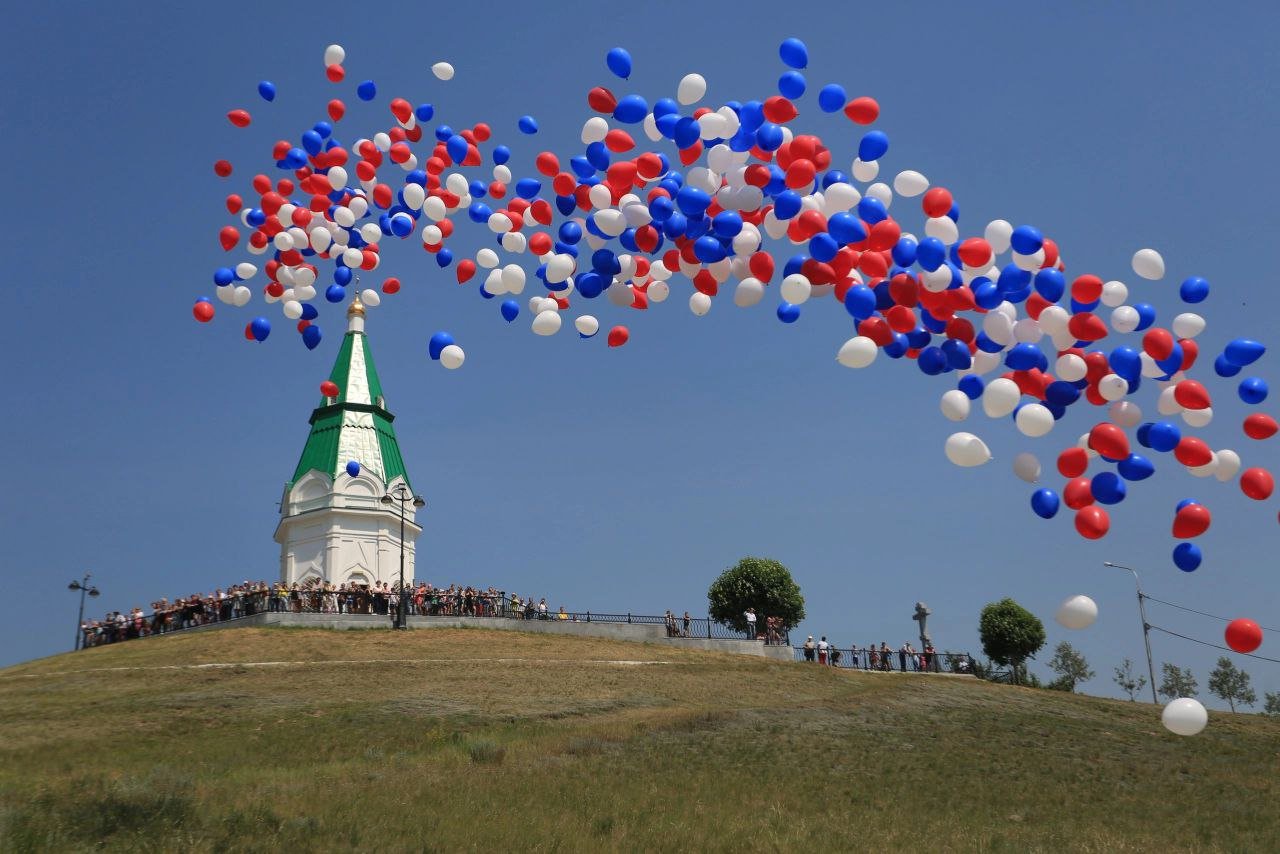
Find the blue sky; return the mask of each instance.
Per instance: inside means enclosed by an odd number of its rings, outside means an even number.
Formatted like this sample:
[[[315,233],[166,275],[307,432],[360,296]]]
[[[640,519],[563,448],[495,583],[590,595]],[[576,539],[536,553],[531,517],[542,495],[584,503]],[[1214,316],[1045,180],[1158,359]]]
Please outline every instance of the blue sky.
[[[1274,231],[1280,122],[1270,85],[1280,73],[1272,8],[1168,4],[1160,14],[1136,8],[810,4],[800,16],[739,4],[645,4],[643,9],[577,4],[384,9],[320,4],[297,10],[225,3],[156,13],[84,4],[31,12],[8,39],[0,114],[9,173],[4,235],[8,410],[1,426],[8,488],[0,492],[1,571],[12,596],[0,664],[57,652],[70,645],[76,601],[64,586],[87,568],[105,592],[99,607],[126,608],[276,572],[275,505],[305,440],[308,416],[340,341],[341,313],[321,305],[327,339],[312,353],[282,328],[261,346],[243,341],[239,331],[253,313],[220,306],[215,323],[197,327],[189,308],[221,264],[222,198],[267,165],[266,146],[311,126],[332,96],[348,101],[344,138],[386,123],[390,97],[429,102],[454,127],[487,120],[513,149],[516,175],[530,175],[537,150],[575,153],[591,85],[661,97],[691,70],[708,78],[708,103],[773,95],[782,37],[802,37],[811,51],[800,127],[820,132],[846,170],[860,129],[816,109],[816,90],[827,81],[878,99],[891,145],[883,173],[915,168],[956,193],[965,237],[996,217],[1038,225],[1061,245],[1069,272],[1121,279],[1167,318],[1181,310],[1176,283],[1193,274],[1211,280],[1202,353],[1243,334],[1277,343]],[[977,651],[976,616],[985,602],[1012,595],[1046,620],[1051,645],[1068,638],[1100,674],[1084,690],[1112,694],[1111,666],[1143,655],[1131,579],[1102,561],[1136,565],[1153,596],[1280,626],[1276,502],[1252,503],[1233,485],[1195,479],[1168,461],[1114,510],[1112,532],[1098,543],[1078,538],[1067,514],[1045,523],[1028,510],[1029,489],[1008,468],[1014,453],[1032,449],[1050,471],[1057,451],[1098,419],[1080,406],[1045,440],[1025,440],[1005,421],[950,424],[937,409],[954,376],[926,377],[904,359],[850,372],[833,361],[852,324],[835,302],[810,306],[793,326],[775,320],[772,295],[750,311],[721,298],[706,318],[687,312],[688,283],[644,315],[593,305],[604,324],[627,322],[633,338],[626,347],[530,335],[527,316],[513,323],[410,243],[389,247],[382,271],[407,283],[369,316],[371,342],[412,478],[428,500],[418,566],[431,581],[493,584],[578,609],[699,612],[714,575],[744,554],[770,555],[789,565],[809,600],[805,631],[847,644],[913,639],[912,603],[926,600],[939,646]],[[1217,418],[1201,436],[1246,454],[1246,464],[1278,468],[1276,445],[1244,439],[1233,384],[1213,376],[1206,358],[1198,374],[1214,390]],[[1170,563],[1172,504],[1193,496],[1214,509],[1203,568],[1185,575]],[[955,469],[942,454],[943,439],[957,428],[980,433],[998,458],[981,469]],[[1068,633],[1051,622],[1056,603],[1077,592],[1096,598],[1102,614],[1092,630]],[[1204,686],[1217,652],[1155,634],[1155,658],[1191,666]],[[449,373],[425,356],[428,337],[447,328],[469,354],[464,369]],[[1152,605],[1152,623],[1218,641],[1221,624]],[[1161,250],[1170,273],[1162,283],[1137,280],[1128,259],[1144,245]],[[347,83],[324,80],[321,52],[332,41],[347,47]],[[616,44],[630,49],[636,67],[629,85],[609,76],[603,54]],[[1259,689],[1280,690],[1280,665],[1241,659]],[[923,221],[912,201],[898,199],[892,212],[919,234]],[[377,104],[357,102],[354,84],[371,77],[380,85]],[[222,156],[238,165],[237,182],[220,182],[209,167]],[[255,115],[248,131],[231,128],[224,113],[242,106]],[[514,123],[525,112],[540,120],[538,137],[520,137]],[[254,86],[265,77],[280,88],[274,104],[260,102]],[[429,74],[442,58],[458,68],[447,85]],[[1274,349],[1252,371],[1275,380]],[[1154,391],[1144,387],[1137,402],[1154,415]]]

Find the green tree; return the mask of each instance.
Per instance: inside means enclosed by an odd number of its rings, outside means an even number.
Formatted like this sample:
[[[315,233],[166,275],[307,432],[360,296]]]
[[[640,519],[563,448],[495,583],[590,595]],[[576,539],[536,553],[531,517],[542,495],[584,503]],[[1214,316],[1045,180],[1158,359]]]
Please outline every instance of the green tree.
[[[1158,694],[1169,700],[1184,697],[1195,698],[1198,694],[1198,684],[1189,668],[1183,669],[1168,663],[1162,663],[1162,680],[1158,690]]]
[[[1280,692],[1265,692],[1264,713],[1269,716],[1280,716]]]
[[[1121,665],[1114,668],[1114,680],[1119,687],[1128,694],[1131,702],[1135,702],[1137,694],[1141,692],[1147,683],[1146,677],[1134,674],[1132,662],[1126,658]]]
[[[1226,656],[1218,658],[1217,664],[1209,679],[1209,688],[1212,693],[1229,704],[1231,711],[1235,712],[1237,703],[1249,706],[1256,704],[1256,695],[1250,684],[1251,680],[1248,674],[1234,665]]]
[[[1015,683],[1023,681],[1024,662],[1043,647],[1046,637],[1043,624],[1037,617],[1010,598],[1006,598],[998,602],[988,604],[981,612],[979,630],[984,653],[995,663],[1011,667]]]
[[[1095,674],[1089,667],[1086,659],[1066,641],[1062,641],[1057,646],[1049,663],[1050,669],[1060,677],[1048,686],[1073,693],[1077,684],[1093,679]]]
[[[783,629],[790,630],[805,618],[804,598],[787,568],[778,561],[766,558],[744,557],[734,566],[724,571],[711,585],[707,594],[711,618],[738,631],[747,631],[747,622],[744,615],[748,607],[755,608],[758,630],[764,630],[766,617],[781,618]]]

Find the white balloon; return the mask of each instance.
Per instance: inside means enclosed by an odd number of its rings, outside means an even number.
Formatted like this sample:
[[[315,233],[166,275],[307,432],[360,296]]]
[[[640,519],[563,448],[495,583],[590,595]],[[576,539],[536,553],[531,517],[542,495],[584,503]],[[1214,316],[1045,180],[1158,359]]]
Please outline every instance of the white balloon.
[[[990,417],[997,418],[1009,415],[1016,407],[1021,396],[1021,391],[1013,380],[1001,377],[992,381],[985,387],[982,399],[984,412]]]
[[[940,401],[940,407],[944,416],[952,421],[963,421],[968,417],[971,407],[971,401],[967,394],[957,389],[952,389],[943,394]]]
[[[712,304],[711,298],[706,294],[696,290],[689,298],[689,307],[691,312],[696,316],[700,317],[705,315],[710,311]]]
[[[1201,466],[1187,467],[1188,472],[1193,476],[1204,478],[1216,475],[1219,463],[1216,453],[1211,456],[1210,462]]]
[[[525,286],[526,276],[524,269],[516,264],[509,264],[501,268],[501,278],[504,289],[507,293],[518,295],[522,293]]]
[[[682,105],[691,105],[702,99],[706,93],[707,85],[706,81],[700,74],[691,73],[684,76],[680,81],[677,88],[677,100]]]
[[[893,187],[898,195],[909,198],[917,196],[925,192],[929,186],[929,181],[922,173],[912,170],[904,170],[894,178]]]
[[[1173,385],[1170,385],[1162,390],[1158,398],[1157,407],[1157,411],[1163,415],[1174,415],[1182,411],[1182,407],[1175,399]]]
[[[669,285],[664,281],[659,280],[651,282],[646,292],[650,303],[659,303],[665,301],[669,295],[670,291]]]
[[[1013,335],[1015,340],[1021,343],[1037,343],[1044,336],[1044,331],[1037,320],[1028,317],[1018,320],[1013,327]]]
[[[1055,615],[1055,621],[1066,628],[1076,630],[1088,628],[1097,620],[1098,608],[1093,599],[1083,595],[1076,595],[1065,600],[1059,607]]]
[[[997,311],[987,312],[982,321],[982,328],[986,335],[994,342],[1003,346],[1007,346],[1013,343],[1014,331],[1014,325],[1004,313]]]
[[[887,208],[891,206],[893,198],[893,192],[888,185],[882,182],[876,182],[868,187],[865,195],[869,198],[873,198],[879,201]]]
[[[594,316],[588,315],[582,315],[575,319],[575,329],[582,335],[588,337],[597,334],[599,327],[599,322]]]
[[[1183,736],[1193,736],[1199,734],[1207,726],[1208,716],[1205,707],[1194,698],[1176,698],[1168,703],[1162,711],[1161,720],[1166,729],[1175,734]]]
[[[863,336],[857,336],[850,339],[843,344],[837,354],[837,360],[841,365],[851,368],[863,368],[869,366],[876,358],[878,351],[877,345],[870,338]]]
[[[365,289],[360,292],[361,302],[368,307],[377,307],[380,303],[380,295],[378,291],[373,289]]]
[[[807,277],[801,274],[797,273],[785,277],[780,288],[780,293],[783,300],[794,305],[802,304],[809,299],[812,287]]]
[[[217,299],[225,304],[233,305],[235,301],[236,286],[228,284],[224,286],[216,286],[215,293]]]
[[[1163,258],[1155,249],[1145,248],[1136,252],[1132,259],[1132,267],[1135,273],[1141,277],[1152,281],[1161,279],[1165,274],[1165,267]]]
[[[1176,316],[1170,326],[1175,337],[1180,339],[1193,338],[1200,334],[1206,326],[1206,320],[1201,316],[1194,313],[1183,313]]]
[[[258,268],[254,264],[247,262],[242,262],[236,265],[235,270],[236,277],[240,280],[245,281],[253,278],[256,273]]]
[[[1057,359],[1055,366],[1056,372],[1060,379],[1069,382],[1076,382],[1087,377],[1088,367],[1083,358],[1074,354],[1064,354]]]
[[[609,299],[610,303],[619,307],[630,307],[634,301],[634,294],[629,286],[625,283],[615,281],[605,292],[606,297]]]
[[[984,237],[991,246],[995,254],[1002,254],[1009,250],[1013,226],[1007,221],[998,218],[988,224],[984,232]]]
[[[301,303],[295,300],[290,299],[283,302],[282,306],[282,310],[284,314],[288,319],[295,320],[301,317],[303,309]]]
[[[533,320],[532,329],[535,334],[546,336],[554,335],[560,329],[562,321],[561,317],[558,311],[552,310],[544,310],[537,313]]]
[[[925,232],[927,236],[934,237],[940,240],[949,246],[957,242],[959,238],[958,224],[948,216],[927,218],[925,225]]]
[[[1228,449],[1223,449],[1216,452],[1218,463],[1214,476],[1221,482],[1227,482],[1234,478],[1241,468],[1241,459],[1235,451]]]
[[[324,66],[339,65],[345,60],[345,50],[341,45],[335,44],[331,44],[325,48],[324,55]]]
[[[1034,273],[1043,267],[1044,262],[1045,252],[1042,248],[1032,255],[1024,255],[1017,252],[1012,252],[1012,262],[1020,269],[1025,271]]]
[[[476,254],[476,262],[481,268],[492,269],[498,266],[499,260],[497,253],[493,250],[486,247],[479,250]]]
[[[346,170],[340,166],[330,167],[326,175],[328,182],[333,190],[339,190],[346,186],[348,176]]]
[[[431,70],[434,76],[443,81],[451,80],[454,76],[455,72],[454,68],[450,63],[441,61],[432,65]]]
[[[1110,321],[1113,329],[1119,333],[1126,334],[1136,330],[1141,321],[1139,313],[1133,306],[1121,305],[1112,312]]]
[[[1198,410],[1184,409],[1181,414],[1185,423],[1194,428],[1201,428],[1206,426],[1213,420],[1213,410],[1210,406]]]
[[[735,290],[734,299],[735,306],[744,307],[750,307],[756,305],[762,300],[765,290],[763,283],[751,276],[740,281]]]
[[[986,374],[1002,365],[1001,355],[980,350],[973,357],[973,364],[971,368],[971,372],[980,376]]]
[[[583,144],[590,144],[604,140],[609,130],[608,122],[601,116],[596,116],[589,119],[585,122],[581,131],[580,139]]]
[[[879,164],[875,161],[863,161],[856,157],[851,166],[851,171],[855,179],[865,183],[873,181],[878,176]]]
[[[461,347],[455,344],[451,344],[443,348],[439,355],[439,360],[446,369],[454,370],[462,366],[465,359],[465,353]]]
[[[1116,308],[1124,304],[1128,297],[1128,287],[1122,282],[1113,280],[1104,284],[1101,297],[1102,304],[1108,307]]]
[[[1014,474],[1024,481],[1030,483],[1038,483],[1041,472],[1041,465],[1038,459],[1033,453],[1023,452],[1017,455],[1013,462]]]
[[[1116,425],[1126,428],[1136,427],[1142,420],[1143,414],[1141,409],[1134,401],[1120,400],[1111,404],[1109,408],[1109,416]]]
[[[957,432],[948,437],[945,443],[945,452],[948,459],[955,464],[962,467],[972,467],[984,464],[992,458],[989,449],[979,437],[967,432]]]
[[[1021,407],[1017,412],[1015,423],[1019,431],[1030,438],[1037,438],[1045,435],[1053,429],[1054,419],[1052,412],[1046,407],[1038,403],[1032,403]]]
[[[251,301],[252,297],[252,291],[247,287],[242,285],[235,287],[233,294],[233,304],[237,307],[243,307]]]
[[[1107,374],[1098,381],[1098,395],[1107,401],[1120,401],[1128,392],[1128,381],[1114,374]]]

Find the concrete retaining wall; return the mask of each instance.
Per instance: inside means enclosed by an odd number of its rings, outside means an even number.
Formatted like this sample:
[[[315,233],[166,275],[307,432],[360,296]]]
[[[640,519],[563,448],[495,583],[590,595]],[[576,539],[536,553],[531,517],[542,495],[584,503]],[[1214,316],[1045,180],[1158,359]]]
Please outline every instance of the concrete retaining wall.
[[[678,647],[766,657],[777,661],[791,661],[793,657],[790,646],[767,646],[760,641],[698,638],[669,638],[663,625],[465,617],[461,616],[408,616],[407,622],[409,629],[466,628],[566,635],[668,645]],[[337,630],[391,629],[391,617],[375,615],[266,612],[226,622],[215,623],[184,631],[206,631],[247,627],[288,626]]]

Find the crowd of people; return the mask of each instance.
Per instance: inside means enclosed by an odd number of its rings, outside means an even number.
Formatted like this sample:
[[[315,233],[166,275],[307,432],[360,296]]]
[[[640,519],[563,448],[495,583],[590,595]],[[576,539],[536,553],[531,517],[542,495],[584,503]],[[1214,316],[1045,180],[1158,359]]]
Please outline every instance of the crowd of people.
[[[290,584],[246,581],[206,594],[194,594],[172,600],[162,599],[152,603],[149,613],[138,606],[127,612],[111,611],[101,619],[87,619],[81,626],[83,646],[87,647],[197,627],[267,612],[397,615],[402,594],[398,586],[378,581],[372,585],[322,583]],[[480,588],[455,584],[443,588],[422,582],[407,588],[405,606],[408,615],[498,617],[521,619],[571,619],[562,605],[557,613],[549,610],[545,598],[512,596],[494,587]]]
[[[918,650],[909,642],[905,643],[895,651],[883,640],[878,646],[873,643],[862,649],[855,645],[843,650],[828,642],[824,635],[816,642],[811,634],[802,646],[804,661],[831,666],[844,666],[875,671],[894,671],[894,658],[898,659],[896,670],[921,672],[938,671],[940,663],[938,654],[931,643],[926,643],[923,650]],[[951,672],[966,673],[972,671],[968,656],[960,655],[947,667]]]

